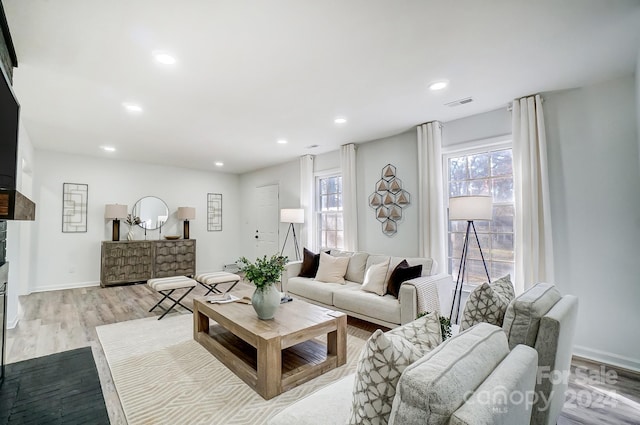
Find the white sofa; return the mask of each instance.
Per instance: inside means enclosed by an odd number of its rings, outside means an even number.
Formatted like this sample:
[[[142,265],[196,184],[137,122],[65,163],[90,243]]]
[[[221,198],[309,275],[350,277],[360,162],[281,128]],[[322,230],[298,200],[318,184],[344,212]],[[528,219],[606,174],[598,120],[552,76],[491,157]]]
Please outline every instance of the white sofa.
[[[440,311],[440,305],[448,305],[447,295],[451,293],[453,285],[451,276],[447,274],[433,274],[437,268],[436,262],[429,258],[396,257],[358,252],[350,252],[333,250],[329,253],[334,256],[349,257],[349,263],[345,277],[346,284],[320,282],[308,277],[299,277],[302,261],[291,262],[286,265],[282,278],[283,290],[306,301],[329,308],[339,310],[351,316],[391,328],[413,321],[421,311]],[[384,262],[390,258],[387,274],[387,279],[398,264],[406,259],[409,266],[422,265],[422,276],[402,283],[397,300],[392,294],[382,296],[361,290],[365,272],[371,265]]]
[[[522,344],[510,351],[504,332],[497,326],[484,323],[467,330],[446,341],[404,370],[397,385],[388,424],[403,425],[443,424],[462,425],[476,424],[491,425],[528,424],[531,416],[531,403],[521,402],[507,395],[517,391],[523,394],[532,394],[535,386],[536,376],[537,352],[533,349]],[[355,375],[350,375],[320,390],[284,409],[268,421],[268,425],[345,425],[350,416]]]
[[[570,295],[561,296],[553,284],[540,283],[514,299],[508,306],[502,328],[481,323],[449,339],[403,371],[397,387],[390,420],[390,424],[431,424],[439,423],[455,425],[508,424],[555,425],[564,403],[567,380],[556,377],[568,376],[578,307],[578,299]],[[354,379],[352,374],[291,405],[269,420],[269,425],[320,425],[345,424],[349,417]],[[481,401],[493,400],[519,400],[509,397],[515,390],[534,398],[535,403],[526,405],[509,403],[498,407]],[[433,381],[438,381],[447,376],[448,385],[434,386]],[[500,362],[496,359],[510,350],[510,354]],[[442,412],[450,412],[449,420],[442,416]],[[461,399],[463,392],[472,396]],[[531,351],[537,355],[532,360]]]

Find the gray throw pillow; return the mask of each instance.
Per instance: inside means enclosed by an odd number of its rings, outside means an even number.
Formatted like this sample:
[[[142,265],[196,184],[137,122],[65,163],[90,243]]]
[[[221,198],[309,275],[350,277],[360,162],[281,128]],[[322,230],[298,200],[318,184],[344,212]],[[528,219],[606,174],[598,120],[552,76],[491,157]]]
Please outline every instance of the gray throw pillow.
[[[474,289],[469,296],[464,309],[460,326],[461,331],[483,322],[492,324],[498,326],[502,326],[505,314],[510,302],[515,298],[515,293],[509,275],[495,281],[491,284],[485,282]]]
[[[398,335],[386,335],[379,328],[369,339],[363,348],[357,365],[353,392],[351,413],[347,424],[351,425],[372,424],[387,424],[396,392],[396,385],[403,371],[422,356],[422,352],[410,342]]]

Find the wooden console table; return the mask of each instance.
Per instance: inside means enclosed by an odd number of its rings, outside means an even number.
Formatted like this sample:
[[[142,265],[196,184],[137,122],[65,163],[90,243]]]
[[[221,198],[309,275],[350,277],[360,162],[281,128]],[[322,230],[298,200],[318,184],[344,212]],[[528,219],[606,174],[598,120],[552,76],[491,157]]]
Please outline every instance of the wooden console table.
[[[182,275],[189,276],[195,275],[196,265],[196,241],[193,239],[181,240],[110,241],[103,241],[101,251],[101,286],[104,287],[127,283],[143,281],[153,278],[157,278]]]

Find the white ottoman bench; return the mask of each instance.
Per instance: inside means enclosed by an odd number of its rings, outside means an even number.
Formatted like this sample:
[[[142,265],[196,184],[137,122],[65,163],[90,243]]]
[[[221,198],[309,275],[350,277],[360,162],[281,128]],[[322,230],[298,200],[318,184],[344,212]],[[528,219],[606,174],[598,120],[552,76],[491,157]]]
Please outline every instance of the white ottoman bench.
[[[148,286],[162,295],[164,296],[160,301],[149,310],[149,312],[153,311],[157,306],[166,311],[157,319],[160,320],[170,311],[177,305],[179,305],[192,312],[190,308],[181,303],[185,296],[193,290],[197,286],[197,282],[193,279],[183,276],[173,276],[175,277],[158,278],[150,279],[146,282]],[[186,290],[177,300],[170,296],[177,290]],[[167,299],[173,301],[172,305],[167,308],[160,305]]]
[[[221,271],[217,271],[215,272],[202,273],[195,276],[195,280],[208,290],[205,296],[212,292],[217,294],[221,294],[229,292],[234,288],[241,279],[241,277],[232,273]],[[217,286],[224,283],[232,283],[232,285],[223,292],[216,288]]]

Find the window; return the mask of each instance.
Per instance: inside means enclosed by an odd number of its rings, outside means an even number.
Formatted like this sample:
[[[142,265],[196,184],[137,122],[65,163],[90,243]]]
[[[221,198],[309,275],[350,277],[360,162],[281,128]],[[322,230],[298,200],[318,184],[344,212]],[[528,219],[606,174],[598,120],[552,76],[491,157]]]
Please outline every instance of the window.
[[[493,221],[474,221],[491,280],[494,280],[509,273],[514,274],[514,209],[512,149],[503,148],[487,149],[455,153],[445,157],[446,161],[445,168],[447,175],[449,197],[479,195],[491,195],[493,199]],[[454,279],[457,279],[467,222],[461,221],[449,221],[448,238],[448,268]],[[475,237],[471,237],[468,254],[466,282],[477,283],[486,281],[486,275]]]
[[[317,238],[320,249],[327,249],[332,248],[343,249],[344,245],[343,215],[342,194],[342,179],[340,175],[332,175],[328,176],[321,176],[316,178],[316,200]]]

